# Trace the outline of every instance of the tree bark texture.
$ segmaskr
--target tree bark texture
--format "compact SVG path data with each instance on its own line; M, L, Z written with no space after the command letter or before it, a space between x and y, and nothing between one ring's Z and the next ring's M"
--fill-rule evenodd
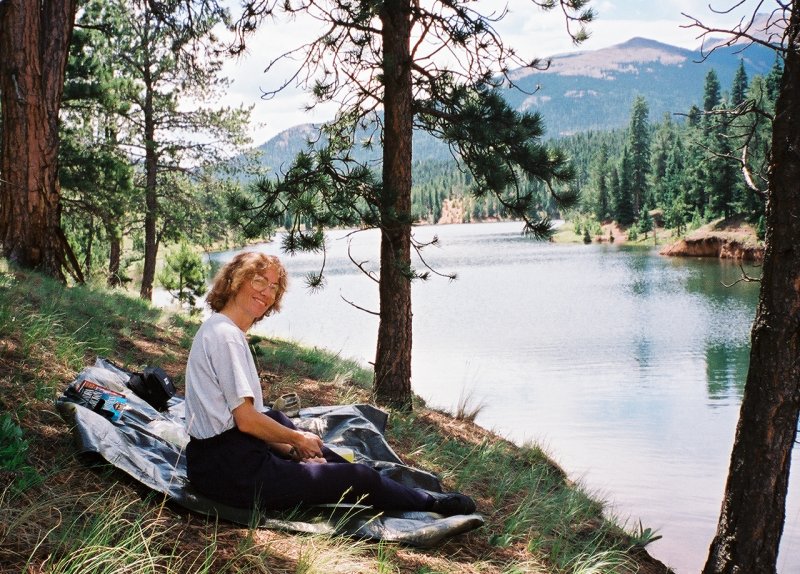
M145 101L143 110L145 138L145 206L144 229L145 238L144 247L144 260L143 273L140 291L140 297L151 302L156 269L158 245L156 228L157 224L158 208L157 186L158 178L158 157L155 139L156 135L154 97L155 88L149 72L151 64L148 60L144 66Z
M717 532L712 542L703 574L767 574L775 572L780 539L782 535L792 449L795 443L800 403L800 240L800 78L800 56L798 52L798 31L800 27L800 8L794 2L785 43L788 49L774 123L768 197L766 245L758 308L752 331L750 363Z
M0 151L0 237L4 255L11 263L27 268L36 269L64 281L63 270L70 265L78 273L64 235L60 227L60 187L58 179L59 115L69 45L74 23L76 0L4 0L0 5L0 82L2 114L2 147Z
M412 330L410 235L412 139L413 118L412 111L412 86L410 44L411 23L409 0L386 0L381 11L383 50L384 99L383 185L381 205L382 229L380 263L380 316L375 365L374 398L380 404L403 410L412 410L411 373Z
M122 284L120 274L121 252L121 238L116 235L109 235L110 239L110 251L107 283L109 287L116 287Z

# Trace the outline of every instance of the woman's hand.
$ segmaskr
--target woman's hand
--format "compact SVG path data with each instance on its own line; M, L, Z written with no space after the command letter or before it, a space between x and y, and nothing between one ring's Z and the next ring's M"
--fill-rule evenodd
M322 457L322 450L323 440L318 436L311 432L293 429L282 425L254 408L252 398L247 397L242 404L235 408L232 412L237 428L242 432L257 437L271 445L275 443L283 443L294 449L295 453L287 451L288 455L295 459L304 460L318 457Z
M303 461L316 458L322 458L322 448L323 442L321 438L315 434L307 431L302 431L298 430L296 433L296 440L291 443L295 450L298 458Z

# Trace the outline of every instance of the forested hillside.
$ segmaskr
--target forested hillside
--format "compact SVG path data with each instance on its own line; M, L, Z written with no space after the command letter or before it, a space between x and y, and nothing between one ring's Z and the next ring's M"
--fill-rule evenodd
M646 99L653 117L660 117L664 114L685 111L701 97L704 78L713 68L722 86L731 85L741 60L750 76L767 74L775 58L774 52L762 46L754 45L742 51L740 46L720 48L705 57L699 50L687 50L643 38L634 38L626 42L600 50L556 56L547 71L520 71L515 79L518 89L504 89L505 98L517 109L534 110L543 115L551 137L559 137L587 131L603 131L622 127L626 124L629 111L636 97L641 96Z
M600 221L613 220L630 227L629 236L649 232L654 224L654 217L662 219L664 225L680 233L716 218L739 215L763 228L765 181L771 129L770 118L773 112L782 72L778 61L766 75L756 75L749 79L742 61L730 84L724 86L713 68L704 78L702 97L698 103L675 115L665 114L655 121L651 121L649 101L637 95L631 108L627 127L609 132L586 132L562 139L558 143L566 149L576 166L578 175L574 183L581 191L583 201L576 217L583 217L590 234L597 233Z
M742 65L729 86L723 86L712 68L705 77L701 101L681 113L665 114L653 121L650 114L649 102L641 95L636 98L630 111L627 127L609 131L589 131L558 139L554 144L566 149L576 168L576 178L572 184L582 193L581 207L568 217L580 220L591 236L599 233L600 222L613 220L631 228L629 234L648 233L654 224L654 217L660 218L664 225L680 233L716 218L739 215L763 228L765 178L771 125L769 119L773 110L781 73L780 65L776 64L766 76L757 75L749 79ZM550 213L562 217L567 214Z
M724 85L713 68L708 71L701 85L701 95L696 103L682 110L652 118L650 102L641 95L634 99L625 127L607 131L591 130L553 140L551 144L566 150L577 171L573 185L582 195L581 207L569 214L559 213L541 189L542 209L552 217L567 217L579 221L580 232L588 230L590 235L598 235L601 221L614 220L624 226L632 226L629 232L632 236L651 231L656 216L666 226L682 232L716 218L740 215L752 223L763 225L764 202L763 195L770 130L769 118L773 110L781 74L780 64L776 62L767 74L749 78L742 60L730 84ZM505 216L496 203L481 203L461 193L471 184L468 176L458 171L452 162L430 160L415 163L415 211L421 220L439 221L444 200L464 202L463 221ZM750 185L743 175L743 167L747 168Z

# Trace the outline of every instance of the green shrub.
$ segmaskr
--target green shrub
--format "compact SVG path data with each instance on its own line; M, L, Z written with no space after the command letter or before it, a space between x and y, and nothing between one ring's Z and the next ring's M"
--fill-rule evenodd
M24 438L23 431L15 422L8 412L0 414L0 469L3 474L11 474L11 484L13 489L21 491L40 481L38 473L27 461L27 454L29 446L28 441Z

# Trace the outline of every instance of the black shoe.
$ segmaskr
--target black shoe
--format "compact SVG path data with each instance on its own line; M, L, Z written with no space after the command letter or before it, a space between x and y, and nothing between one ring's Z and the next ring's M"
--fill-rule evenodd
M476 509L476 504L471 498L458 492L440 493L428 491L428 494L432 497L434 501L430 509L432 511L447 516L473 514Z

